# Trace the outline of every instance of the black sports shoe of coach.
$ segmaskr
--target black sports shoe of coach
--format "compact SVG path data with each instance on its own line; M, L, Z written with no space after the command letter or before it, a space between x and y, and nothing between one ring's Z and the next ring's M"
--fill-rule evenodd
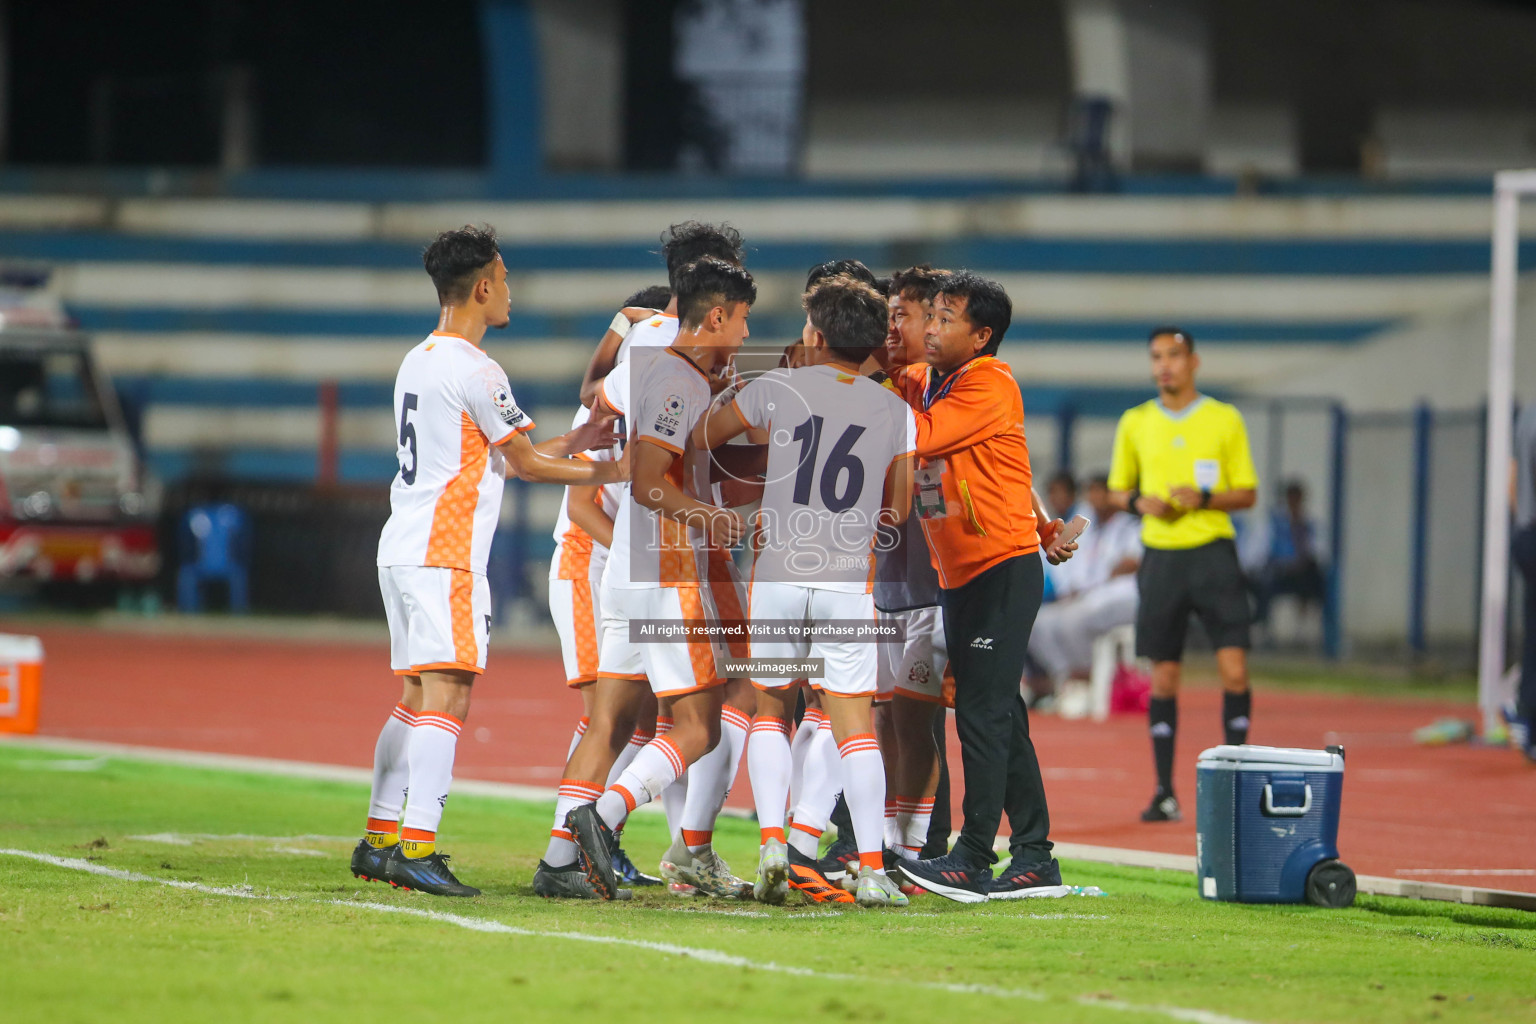
M914 506L939 575L950 665L955 677L955 714L964 770L963 828L954 849L944 857L900 864L901 873L928 890L968 903L988 899L995 842L1004 810L1008 813L1014 866L1052 864L1046 796L1019 689L1029 637L1042 599L1041 533L1054 537L1062 524L1047 521L1033 488L1021 393L1009 367L994 356L1011 319L1011 303L999 284L966 271L945 277L924 337L928 364L905 367L897 380L916 415L920 461ZM1054 561L1070 556L1070 546L1049 552Z

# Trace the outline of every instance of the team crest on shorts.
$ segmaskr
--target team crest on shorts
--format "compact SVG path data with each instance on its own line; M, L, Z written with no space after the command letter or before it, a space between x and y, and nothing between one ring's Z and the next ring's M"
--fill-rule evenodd
M680 396L671 395L664 402L661 410L656 418L655 427L656 431L667 436L674 436L680 426L684 403Z

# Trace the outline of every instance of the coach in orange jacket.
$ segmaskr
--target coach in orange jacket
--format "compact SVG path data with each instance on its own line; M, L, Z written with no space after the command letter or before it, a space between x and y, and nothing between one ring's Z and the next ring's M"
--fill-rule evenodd
M919 469L913 512L921 522L939 578L950 664L955 676L955 710L964 771L963 829L951 853L935 859L901 862L900 870L923 888L964 902L1027 897L1061 884L1059 867L1052 856L1046 798L1019 688L1029 638L1043 592L1042 534L1053 542L1062 528L1059 520L1049 522L1033 489L1021 393L1009 367L994 356L1011 320L1011 301L998 283L966 271L949 275L942 284L925 336L927 364L906 367L899 381L916 414ZM992 878L993 844L1005 809L1011 826L1011 864L1000 877ZM1068 558L1076 545L1047 546L1052 562Z

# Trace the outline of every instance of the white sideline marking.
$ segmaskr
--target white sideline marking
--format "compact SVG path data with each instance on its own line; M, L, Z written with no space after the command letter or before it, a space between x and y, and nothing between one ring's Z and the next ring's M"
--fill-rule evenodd
M161 878L104 866L84 859L59 857L34 851L0 848L0 854L20 857L56 866L126 881L150 882L165 886L213 895L220 895L251 899L288 899L288 897L257 893L252 886L225 887L209 886L194 882Z
M574 941L639 949L716 965L847 983L869 982L869 977L768 962L764 963L712 949L576 932L526 929L496 921L437 911L360 901L334 899L305 902L409 916L449 924L477 932ZM251 899L288 901L295 897L258 893L251 887L216 887L111 868L76 858L66 858L33 851L0 848L0 854L20 857L56 866L127 881L149 882L173 888ZM1081 1005L1139 1013L1154 1013L1191 1024L1253 1024L1245 1020L1203 1010L1166 1006L1149 1006L1083 996L1074 999ZM910 981L915 987L956 994L976 994L1043 1002L1051 997L1033 991L975 984Z

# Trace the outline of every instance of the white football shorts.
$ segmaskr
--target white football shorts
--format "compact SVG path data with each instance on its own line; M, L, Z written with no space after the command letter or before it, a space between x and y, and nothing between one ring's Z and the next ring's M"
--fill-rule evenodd
M598 677L647 681L656 697L673 697L724 685L725 679L719 674L717 658L724 654L724 646L706 639L681 637L636 643L630 641L630 620L646 620L664 625L718 620L705 587L657 587L646 589L601 587L601 621Z
M391 666L396 675L413 675L421 672L453 669L482 673L485 669L492 616L490 594L486 576L459 569L415 566L379 567L379 580L390 634Z
M837 640L805 639L785 641L767 641L754 636L751 645L752 658L824 658L824 677L809 679L812 689L842 696L874 696L877 690L878 644L866 641L854 642ZM876 621L872 594L853 594L770 581L752 581L749 614L753 623L765 620L791 620L812 624L832 619ZM758 689L778 690L794 684L794 680L784 679L753 680Z
M942 609L937 606L880 614L881 621L902 621L905 625L905 643L880 644L879 700L889 699L891 693L900 693L905 697L935 703L943 703L943 678L947 664L947 648L944 636Z

